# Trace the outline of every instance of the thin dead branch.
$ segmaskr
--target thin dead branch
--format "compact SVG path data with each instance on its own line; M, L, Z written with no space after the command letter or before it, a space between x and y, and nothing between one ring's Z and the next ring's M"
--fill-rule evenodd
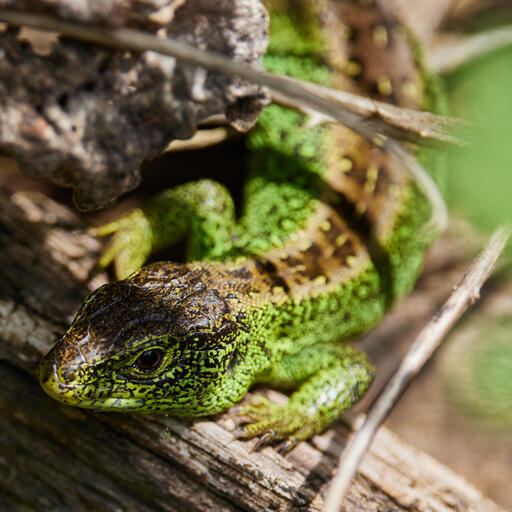
M431 176L412 154L406 151L402 145L398 142L394 142L388 145L386 149L393 156L398 166L406 171L421 188L430 202L431 208L431 217L428 223L422 228L425 233L431 232L439 234L445 231L448 224L448 211L446 203L437 185L434 181Z
M459 67L479 57L507 46L512 45L512 26L501 27L501 28L489 30L480 34L469 36L454 36L445 35L438 38L437 42L432 45L429 56L429 64L432 70L439 73L448 73L454 71Z
M199 49L171 39L163 39L146 32L126 28L116 29L97 27L61 20L50 17L21 13L0 8L0 20L14 25L31 27L58 33L71 37L114 47L139 51L151 50L180 59L185 62L214 71L243 78L257 84L266 86L289 102L300 104L332 118L372 141L376 130L384 135L409 140L413 139L417 144L430 145L434 142L448 142L463 145L463 140L458 134L464 122L440 117L436 120L437 129L426 131L425 126L433 123L435 115L417 113L414 118L423 119L421 123L410 122L407 111L403 116L389 114L389 107L384 110L378 106L370 107L372 119L368 121L367 116L360 113L361 105L348 106L352 101L348 95L341 102L336 97L336 92L332 91L327 95L320 89L314 88L308 83L290 79L286 77L263 72L251 66L236 62L221 55ZM391 116L393 123L388 122Z
M441 116L430 113L402 107L379 101L345 91L338 90L288 77L289 81L294 82L358 115L366 127L395 139L420 144L424 146L443 147L448 145L465 146L471 139L471 132L472 124L466 120L445 116ZM312 116L316 124L338 122L336 118L331 115L305 109L303 100L293 101L278 91L274 91L272 97L275 102L298 109Z
M445 22L446 25L451 26L453 25L458 26L462 25L467 26L476 20L480 19L490 13L501 11L502 12L511 7L510 0L451 0L453 5Z
M501 227L493 234L482 253L464 275L451 296L430 322L425 327L418 336L397 371L370 410L363 424L347 445L339 460L338 472L332 483L325 502L324 512L339 512L345 494L366 450L367 450L379 427L383 422L406 388L427 362L438 347L448 332L468 307L479 299L481 288L493 269L510 236L511 229Z

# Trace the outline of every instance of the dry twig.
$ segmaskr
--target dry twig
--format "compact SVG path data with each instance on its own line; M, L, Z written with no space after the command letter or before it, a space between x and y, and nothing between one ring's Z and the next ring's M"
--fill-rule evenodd
M447 16L445 22L448 25L463 25L467 26L473 21L484 16L488 13L497 12L498 9L502 11L509 7L510 7L510 0L450 0L452 4L450 11Z
M366 127L395 139L416 143L424 146L443 147L449 145L465 146L470 141L472 124L465 120L397 106L341 90L332 89L324 86L287 77L287 79L343 107L359 116ZM276 102L305 112L313 117L316 124L340 121L331 115L305 109L303 100L292 101L279 91L273 91L272 98Z
M163 39L146 32L126 28L116 29L97 27L41 16L0 9L0 20L16 25L27 26L59 33L68 36L96 43L138 51L151 50L180 59L188 63L221 73L238 76L255 83L269 87L275 93L293 103L297 102L332 118L370 140L374 139L375 130L385 135L402 138L426 145L434 141L463 143L463 139L457 136L464 122L430 114L415 114L417 120L424 118L421 123L410 122L407 115L401 116L394 115L391 131L389 127L390 110L386 108L386 115L382 115L382 108L375 106L370 109L370 114L375 117L368 124L367 115L358 113L362 107L357 105L347 106L355 100L347 96L340 102L333 90L328 96L322 89L312 87L309 83L289 79L283 76L263 72L251 66L235 62L224 56L199 49L171 39ZM438 130L425 130L426 126L431 124L434 120Z
M445 304L420 333L395 374L372 407L363 424L348 444L339 459L338 473L333 481L325 502L324 512L336 512L340 509L343 498L362 458L379 427L385 419L404 390L427 362L451 328L469 306L479 299L480 288L489 276L506 244L511 232L510 228L500 228L491 237L482 253L474 262Z
M470 36L443 36L438 43L432 46L429 57L429 64L432 70L439 73L448 73L474 59L496 50L512 45L512 26L509 25L496 29L489 30L485 32Z

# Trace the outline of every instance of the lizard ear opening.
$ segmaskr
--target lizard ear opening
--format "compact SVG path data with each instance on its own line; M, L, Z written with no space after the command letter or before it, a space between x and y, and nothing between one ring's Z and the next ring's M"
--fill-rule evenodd
M235 348L232 353L228 364L226 369L226 373L228 374L233 372L238 365L242 360L239 349Z

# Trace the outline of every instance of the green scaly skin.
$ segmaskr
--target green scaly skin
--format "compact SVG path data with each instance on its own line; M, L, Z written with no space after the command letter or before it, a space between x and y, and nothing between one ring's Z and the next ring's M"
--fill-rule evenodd
M99 234L115 233L100 262L104 267L113 261L121 281L101 287L87 298L67 333L43 359L38 370L41 384L50 395L70 405L105 410L148 413L165 412L183 417L215 414L239 402L254 383L294 390L287 405L278 406L260 398L240 410L248 423L241 431L241 437L260 436L262 442L282 440L284 450L318 432L358 401L371 383L373 368L362 353L338 341L370 329L378 322L395 299L411 289L421 269L424 253L432 238L420 229L430 217L429 203L413 183L393 166L388 156L342 128L329 126L300 130L306 118L298 112L273 105L265 110L249 138L251 156L244 193L244 211L237 220L231 195L219 184L205 179L163 192L152 203L99 230ZM347 78L329 56L341 51L329 43L331 34L345 34L339 41L356 55L380 58L385 50L383 63L396 59L393 52L401 48L403 69L389 75L398 92L390 92L382 78L375 97L414 107L433 102L406 36L373 7L350 0L330 4L275 0L269 2L271 17L271 43L264 63L267 70L325 84L368 91L373 65L360 76ZM140 268L152 251L184 239L187 245L187 264L161 262ZM317 22L319 11L326 7L347 16L347 25L322 26ZM376 22L388 23L388 38L395 38L391 46L375 33ZM350 19L367 23L349 35ZM373 36L378 49L369 48Z

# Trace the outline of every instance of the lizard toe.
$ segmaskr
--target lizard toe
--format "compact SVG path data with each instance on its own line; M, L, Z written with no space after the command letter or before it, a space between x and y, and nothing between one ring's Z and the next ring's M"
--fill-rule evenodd
M278 451L283 454L288 452L302 440L317 432L316 425L295 407L288 405L278 405L263 397L257 396L248 403L237 407L236 412L237 429L234 435L236 439L245 439L258 438L251 451L255 451L265 446L278 443Z

